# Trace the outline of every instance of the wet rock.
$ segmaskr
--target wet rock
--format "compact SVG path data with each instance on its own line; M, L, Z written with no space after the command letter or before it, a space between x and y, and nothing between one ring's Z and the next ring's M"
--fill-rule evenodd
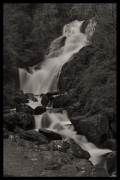
M9 137L9 133L6 128L3 127L3 138L5 139Z
M75 103L76 99L74 99L70 97L67 95L61 95L59 96L58 96L54 99L53 104L53 106L54 108L65 107L69 106Z
M48 51L49 53L53 52L57 50L63 46L64 46L66 38L66 36L58 38L56 40L52 41L48 49Z
M33 72L30 67L25 67L27 68L23 68L24 70L31 74L33 74Z
M41 104L45 107L48 105L49 99L49 98L44 95L45 96L42 96Z
M90 154L86 151L81 148L73 139L70 138L65 141L54 141L53 148L53 150L57 150L63 152L69 152L74 156L82 159L85 158L83 159L88 159L90 158Z
M107 119L106 117L101 115L100 113L99 115L95 115L91 117L83 119L84 120L79 121L79 122L76 127L77 131L77 134L81 134L86 136L89 141L94 143L98 145L100 142L101 144L101 140L104 142L102 142L103 144L106 139L104 138L103 140L102 136L106 135L108 132L108 124Z
M34 96L32 93L26 93L26 97L32 101L34 102L38 102L38 101Z
M57 133L50 130L45 129L41 128L38 130L38 131L44 135L46 136L49 141L52 140L62 140L62 139L61 135L57 134Z
M57 96L54 100L53 105L54 108L57 108L64 107L68 100L68 96L64 95L59 95L61 96Z
M29 106L25 104L21 103L22 104L17 104L16 108L16 112L24 112L24 113L33 115L34 113L34 109Z
M70 138L71 139L66 140L71 144L71 148L73 156L80 158L87 159L89 159L91 157L89 153L81 148L80 145L77 144L74 140Z
M3 121L4 123L7 127L9 131L13 131L16 126L19 119L19 117L17 113L11 112L8 114L4 114L3 117Z
M59 95L61 93L58 91L53 91L55 92L50 92L46 93L47 98L48 97L51 97L55 95Z
M58 141L54 141L52 145L53 146L53 150L56 151L57 150L62 152L66 152L65 153L69 150L71 146L70 143L69 143L66 141L56 140Z
M20 134L20 138L24 139L29 141L36 142L36 144L39 144L37 145L42 144L47 144L48 142L47 138L42 134L34 130L28 130L30 131L26 131Z
M116 151L111 152L107 157L106 156L105 165L106 169L110 176L111 175L114 173L117 173L117 156Z
M116 139L110 139L106 141L104 145L105 148L110 149L114 151L117 149L117 144Z
M39 115L45 112L46 110L47 109L43 106L39 106L35 108L34 113L35 115Z
M76 127L79 122L80 121L86 117L84 116L77 116L73 117L73 115L70 119L71 122L75 129L76 131Z

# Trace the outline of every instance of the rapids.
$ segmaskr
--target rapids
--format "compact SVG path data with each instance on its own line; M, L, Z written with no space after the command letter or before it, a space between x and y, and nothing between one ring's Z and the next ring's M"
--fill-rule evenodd
M62 113L56 113L51 111L51 114L48 109L48 111L47 112L41 115L34 116L35 120L35 130L38 130L40 128L45 128L49 130L51 130L59 134L63 137L64 140L67 140L67 138L73 138L82 148L90 153L91 157L89 160L95 165L101 162L103 158L102 157L101 155L111 152L112 152L111 150L107 149L100 149L96 147L93 143L89 142L88 141L86 137L82 135L77 135L76 132L71 124L71 123L68 117L67 112L66 110L63 110ZM54 111L54 109L52 110Z
M21 89L26 93L32 93L35 95L39 95L42 93L52 92L58 90L57 86L62 66L67 62L71 60L73 55L76 53L78 53L81 48L91 43L90 40L95 30L96 23L95 21L91 19L85 30L84 34L80 32L80 27L83 25L81 24L85 21L74 21L68 24L63 27L63 32L62 36L51 42L49 49L49 52L45 59L41 64L39 69L35 69L36 66L30 67L32 72L31 74L26 71L23 69L19 69L20 89ZM41 115L34 116L35 120L35 130L37 130L42 127L43 128L49 129L56 132L62 136L65 141L68 138L73 138L82 148L90 153L91 157L90 159L94 165L100 163L102 159L101 155L112 151L108 149L100 149L96 147L93 143L89 142L88 141L86 137L82 135L77 135L73 128L67 115L67 111L63 110L62 109L62 113L56 111L60 109L58 109L47 107L47 112ZM35 96L38 100L38 102L32 102L30 99L28 105L34 108L37 106L41 105L41 100L40 96Z

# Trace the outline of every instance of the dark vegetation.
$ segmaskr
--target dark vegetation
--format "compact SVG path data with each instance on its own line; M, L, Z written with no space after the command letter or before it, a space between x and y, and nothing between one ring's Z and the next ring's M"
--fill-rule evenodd
M18 68L27 68L43 61L45 53L47 53L50 42L58 37L62 34L62 29L64 25L76 19L79 20L85 20L80 30L83 34L90 18L94 18L97 23L97 26L94 34L91 40L92 44L81 49L79 53L75 54L70 62L67 63L63 66L58 85L61 92L70 91L72 90L72 97L76 98L80 104L78 109L80 115L88 117L103 113L107 116L110 128L113 132L113 136L116 137L116 63L116 3L104 3L106 4L98 3L58 3L4 3L4 28L3 51L4 57L3 71L4 85L9 85L15 87L19 85ZM5 105L15 106L15 103L19 103L19 98L14 96L9 104L7 102L6 95L4 95Z
M76 54L72 58L70 62L63 65L60 76L58 86L60 94L67 92L67 95L59 95L54 101L54 106L57 107L62 106L67 109L68 115L77 133L85 135L89 140L99 147L113 149L113 157L108 157L107 163L108 171L112 172L116 166L116 140L116 4L112 3L42 3L4 3L3 8L4 9L3 16L4 27L3 28L4 35L3 36L3 77L4 81L3 96L4 115L3 138L9 138L8 141L14 141L17 143L18 147L15 147L15 155L13 152L14 146L6 141L4 162L5 172L4 171L5 176L14 175L22 176L21 175L33 176L33 174L37 176L71 176L75 175L80 177L85 176L98 176L96 177L107 176L105 171L102 165L94 166L96 174L95 175L92 171L93 166L89 165L87 160L85 163L84 171L78 168L83 168L83 164L76 167L76 162L73 156L70 160L70 165L65 162L61 166L61 162L64 162L66 156L71 157L69 153L64 153L56 162L56 155L60 150L63 154L67 147L67 142L63 143L62 140L54 141L60 146L62 142L62 150L58 149L51 151L48 142L55 139L60 139L53 132L43 129L39 129L40 133L30 129L36 128L33 116L33 109L23 103L29 102L27 98L31 96L32 100L37 101L32 94L24 94L22 91L16 92L16 86L19 86L18 68L24 68L29 72L29 67L38 64L44 60L44 56L48 53L48 48L51 42L57 38L62 34L62 29L64 25L78 19L80 21L85 20L80 30L83 34L90 18L94 18L97 23L97 26L94 34L91 40L91 45L84 47ZM28 147L30 148L30 159L31 157L31 153L36 153L31 151L34 146L40 149L41 154L37 153L37 157L33 158L32 161L36 161L35 158L40 160L38 164L35 164L35 168L38 167L38 171L34 170L35 174L30 168L29 174L25 167L29 167L26 160L21 163L17 162L18 152L19 146ZM86 160L86 152L85 154L79 149L83 156L79 152L77 147L74 143L73 154L80 156ZM50 98L48 93L45 99L44 97L41 104L46 107ZM40 106L35 109L35 114L41 114L41 111L46 111L44 106L42 110ZM10 108L16 108L16 112L10 112ZM20 160L25 158L26 156L22 156L20 151ZM22 168L18 171L16 164ZM79 163L82 163L82 159L78 159ZM32 163L30 163L30 167L34 167ZM71 164L72 159L75 163ZM57 172L55 168L59 168ZM38 159L42 157L42 160Z
M18 82L18 67L26 68L34 65L41 62L43 60L44 56L48 49L50 42L58 37L62 34L62 29L65 24L77 19L78 20L87 20L94 16L98 22L98 26L95 34L94 35L93 40L94 44L98 46L103 52L108 53L115 53L116 31L116 4L88 3L56 3L4 3L3 6L3 34L4 32L3 41L3 47L4 57L3 55L4 62L3 67L4 83L10 83L13 87L15 83L15 76ZM86 22L83 27L83 32L85 27Z
M59 89L62 93L66 92L70 92L74 98L72 99L77 98L80 104L76 110L68 107L69 117L78 115L84 117L82 116L86 116L82 119L85 120L87 124L88 122L86 118L90 117L90 121L94 122L95 115L102 115L103 123L105 123L107 117L108 126L112 133L112 137L116 138L116 17L115 4L98 4L93 6L97 8L94 15L98 25L94 34L91 40L92 44L82 48L78 53L74 55L71 61L67 63L62 67L62 71L60 76L58 85ZM107 138L109 139L111 135L110 135L106 128L106 134L104 131L102 137L101 135L102 141ZM88 23L88 20L83 23L83 25L80 30L84 33L85 28ZM88 135L88 133L93 127L92 122L90 125L86 131ZM81 131L78 127L78 133L86 134ZM96 121L98 124L93 124L96 126L100 126L98 121ZM84 121L79 123L81 127L81 125ZM95 126L94 129L96 128L96 132L97 134L97 129ZM110 7L113 8L110 11ZM85 123L83 126L85 127Z

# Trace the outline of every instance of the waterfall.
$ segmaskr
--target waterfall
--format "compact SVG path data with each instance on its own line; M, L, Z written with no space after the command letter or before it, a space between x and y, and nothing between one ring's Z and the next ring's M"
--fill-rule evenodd
M101 154L102 155L106 153L111 152L112 152L111 150L107 149L100 149L96 147L93 143L89 142L88 142L87 138L83 135L77 135L75 130L74 132L74 130L73 126L69 126L71 123L68 117L66 109L65 111L64 109L62 113L51 113L47 112L43 114L38 116L34 116L35 118L36 130L40 128L45 128L49 130L51 130L59 134L64 138L62 139L73 138L82 148L90 153L91 157L89 160L92 161L93 165L95 165L101 162L102 160Z
M23 93L32 93L36 95L44 93L56 91L60 73L62 66L67 62L71 60L72 56L76 53L78 53L81 48L90 44L90 40L95 30L96 23L95 21L91 19L85 30L85 33L80 32L80 29L84 21L78 21L76 20L68 24L63 27L63 32L62 36L51 42L51 43L48 49L49 51L48 55L46 56L44 61L39 65L40 69L35 66L31 67L31 74L26 71L23 69L19 69L20 84L20 88L25 92ZM67 111L63 110L62 113L55 112L55 108L49 108L44 114L40 115L34 116L35 120L35 129L37 130L40 128L44 128L49 129L56 132L61 135L64 139L69 138L73 138L82 148L90 153L91 157L90 159L94 165L100 163L101 159L101 155L112 151L108 149L100 149L96 147L93 143L88 142L87 138L85 136L81 135L77 135L72 126L70 126L70 121L67 115ZM29 100L28 106L29 105L34 108L39 105L41 105L41 98L36 96L38 100L38 102L33 102Z
M19 69L20 85L20 89L22 89L25 93L30 92L28 93L38 94L50 92L55 91L57 90L57 86L59 77L60 71L62 67L66 62L70 61L72 56L76 53L83 47L89 44L90 44L89 36L90 37L91 37L94 30L96 24L94 22L94 26L93 27L93 23L91 20L90 22L86 28L86 30L85 34L84 34L80 32L80 27L83 25L81 24L85 21L78 21L76 20L68 24L63 27L63 32L62 36L51 42L49 49L49 53L45 58L45 59L41 64L41 65L40 69L35 70L35 66L31 67L31 69L32 73L29 73L23 69Z

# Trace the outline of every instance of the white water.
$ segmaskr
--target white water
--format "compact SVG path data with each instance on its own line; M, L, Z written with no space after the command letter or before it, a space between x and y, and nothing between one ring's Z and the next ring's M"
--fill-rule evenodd
M84 34L80 32L80 28L83 22L84 21L74 21L64 26L63 31L63 35L51 43L50 48L49 54L46 57L43 63L41 63L41 69L39 70L34 70L35 66L30 69L33 71L33 74L29 74L29 73L22 69L19 69L20 85L21 89L26 93L40 94L43 93L52 92L57 90L57 85L59 77L60 72L63 65L65 63L71 60L71 57L76 53L83 47L89 44L90 44L90 39L95 29L96 23L91 20L85 30L85 34ZM81 135L77 135L73 128L67 125L71 124L69 119L65 110L63 110L63 113L55 113L55 109L49 108L46 109L50 109L45 113L41 115L34 116L35 120L35 128L36 130L42 127L43 128L50 129L53 131L55 131L63 137L64 139L69 138L73 138L82 148L90 153L91 157L90 159L94 165L100 163L101 159L101 155L112 151L108 149L100 149L96 147L93 143L88 142L87 138L85 136ZM35 96L38 100L38 102L33 102L29 100L28 106L29 105L34 108L37 106L41 105L41 99L39 96ZM60 41L64 36L66 36L66 40L64 46L57 48L57 45L59 45Z
M65 110L63 110L63 113L48 113L48 112L41 115L35 116L35 122L36 126L35 129L38 130L40 128L45 128L49 130L51 130L59 134L63 137L64 140L67 140L67 138L73 138L82 148L90 153L91 157L89 160L95 165L101 162L102 158L101 155L105 154L112 151L108 149L100 149L96 147L93 143L89 142L88 141L86 137L82 135L77 135L75 130L74 132L74 130L73 126L67 126L71 124L71 123L67 115L67 111Z

